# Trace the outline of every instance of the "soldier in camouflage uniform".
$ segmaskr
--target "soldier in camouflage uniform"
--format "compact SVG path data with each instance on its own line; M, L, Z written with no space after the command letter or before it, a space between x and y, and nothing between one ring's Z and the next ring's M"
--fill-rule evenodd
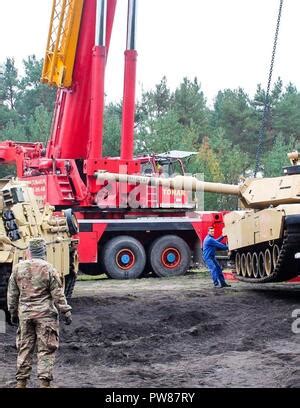
M17 388L25 388L31 372L32 366L32 355L37 344L37 369L41 387L50 387L50 383L53 378L52 374L55 358L55 353L58 347L59 341L58 309L64 316L65 324L69 324L72 322L71 313L71 306L68 305L64 294L60 277L55 269L45 260L46 256L46 242L42 239L32 239L29 244L29 249L32 259L19 262L14 269L9 280L8 293L8 308L10 312L12 324L16 324L19 320L19 325L17 333L17 348L18 352L16 377L17 381Z

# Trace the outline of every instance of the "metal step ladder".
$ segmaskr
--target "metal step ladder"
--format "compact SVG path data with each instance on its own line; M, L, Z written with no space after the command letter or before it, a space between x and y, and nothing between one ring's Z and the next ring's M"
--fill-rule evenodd
M68 176L64 175L58 175L57 177L59 189L60 192L62 197L62 200L66 202L69 201L70 201L74 202L75 198L74 195Z

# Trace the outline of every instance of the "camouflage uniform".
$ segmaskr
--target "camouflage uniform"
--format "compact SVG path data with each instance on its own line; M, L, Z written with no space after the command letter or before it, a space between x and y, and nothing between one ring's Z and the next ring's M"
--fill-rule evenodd
M10 277L8 291L8 308L12 316L19 316L19 325L17 333L17 348L18 352L16 380L27 380L30 376L32 365L32 357L36 343L37 345L37 366L39 379L51 381L53 378L52 374L55 358L55 352L58 348L59 338L58 309L63 314L70 312L72 308L67 303L63 290L61 280L57 272L49 263L42 259L34 259L22 261L16 265Z

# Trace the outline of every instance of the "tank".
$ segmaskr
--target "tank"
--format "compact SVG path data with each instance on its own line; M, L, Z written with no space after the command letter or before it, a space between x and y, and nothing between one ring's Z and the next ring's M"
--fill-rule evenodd
M230 257L234 266L234 272L239 280L254 283L276 282L288 280L299 275L300 269L300 156L298 151L287 154L292 165L284 169L284 176L269 178L249 178L244 180L238 185L233 185L218 183L204 182L192 177L179 176L168 179L98 172L95 176L99 179L100 184L105 180L165 187L176 190L213 192L219 194L234 195L239 198L241 210L230 212L224 215L224 225L223 235L227 235Z
M300 154L296 151L288 154L292 165L284 169L284 175L280 177L247 179L239 185L239 197L243 211L234 211L225 215L224 220L225 225L224 232L227 236L231 259L235 267L234 271L238 280L254 283L279 282L289 280L299 275L300 270Z
M45 239L47 246L47 259L59 272L64 283L66 296L70 298L72 294L75 283L78 267L77 246L78 240L73 237L77 232L77 222L71 211L67 210L60 215L54 215L54 207L47 205L43 205L42 201L35 195L27 182L12 179L12 180L0 180L0 308L6 310L6 304L8 280L13 268L19 261L28 257L28 243L31 238L40 237Z

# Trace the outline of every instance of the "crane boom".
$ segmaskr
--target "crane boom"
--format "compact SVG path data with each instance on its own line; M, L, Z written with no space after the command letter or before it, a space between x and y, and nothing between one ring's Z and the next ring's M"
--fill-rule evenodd
M66 88L71 87L72 83L73 70L74 66L78 40L84 0L53 0L49 31L43 68L41 80L42 82L52 86L62 87Z
M80 26L73 68L71 89L66 88L62 85L58 90L50 139L47 147L46 156L58 159L76 159L85 160L90 158L101 158L103 118L104 80L105 69L114 19L117 0L73 0L78 14L82 4ZM104 43L99 45L96 33L100 29ZM71 54L73 45L69 41L70 50L66 53ZM53 29L52 17L50 27L50 33ZM58 0L53 0L53 10ZM100 10L104 11L99 14Z

